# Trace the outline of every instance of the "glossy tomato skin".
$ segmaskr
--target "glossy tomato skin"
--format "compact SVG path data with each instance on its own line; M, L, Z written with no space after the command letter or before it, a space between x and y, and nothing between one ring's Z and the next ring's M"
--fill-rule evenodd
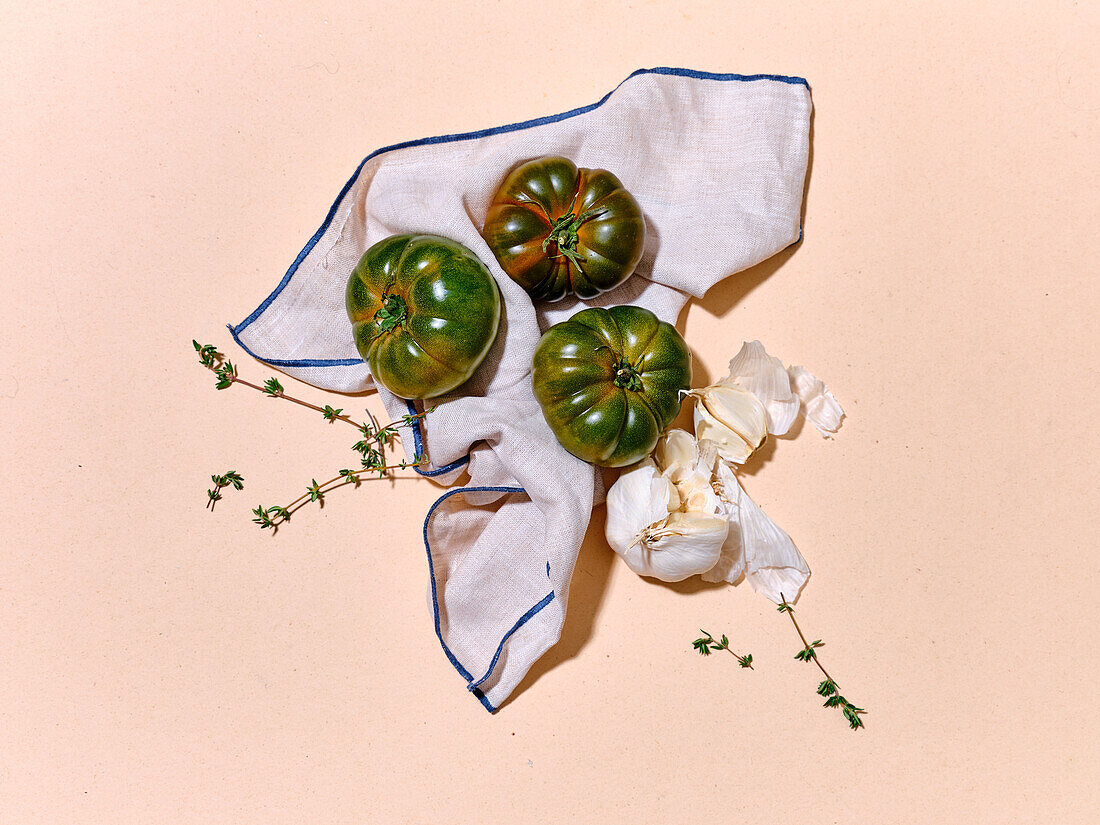
M645 236L645 221L638 202L612 173L605 170L579 168L567 158L551 156L528 161L510 172L491 201L482 233L504 271L535 299L555 302L571 294L587 300L622 283L634 270L642 255ZM555 235L554 226L568 216L581 219L572 239L567 234ZM571 247L572 260L559 246ZM546 241L553 235L561 240Z
M501 311L500 291L486 267L469 249L456 242L436 235L393 235L368 248L351 274L346 291L346 307L359 355L369 364L373 378L396 395L408 399L430 398L453 390L467 380L485 357L497 334Z
M547 422L562 445L572 454L598 466L621 467L636 463L652 451L660 435L672 422L681 408L681 391L691 388L691 358L686 343L673 326L658 319L651 311L639 307L621 306L608 308L588 308L549 328L537 344L533 365L533 389Z

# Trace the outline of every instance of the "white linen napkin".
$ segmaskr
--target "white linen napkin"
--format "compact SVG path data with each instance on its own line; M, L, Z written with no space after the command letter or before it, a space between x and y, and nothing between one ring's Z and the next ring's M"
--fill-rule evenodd
M391 233L441 234L467 245L487 265L500 286L504 309L497 341L473 378L454 393L428 402L436 407L415 432L403 431L407 454L425 449L433 465L423 474L449 485L468 469L469 484L446 492L427 513L424 526L435 628L446 655L484 706L494 712L519 683L532 664L558 640L565 616L569 584L593 506L603 498L598 470L566 453L545 423L530 384L531 357L542 331L587 305L640 304L673 324L689 297L700 297L719 280L764 260L800 239L800 213L808 157L811 98L805 79L781 76L717 74L681 69L638 70L597 103L561 114L476 132L410 141L371 152L344 186L322 224L268 298L231 331L238 344L257 359L320 388L354 393L373 387L369 370L357 354L344 308L344 290L350 272L367 248ZM641 204L647 223L645 253L634 275L620 287L591 301L568 300L535 306L527 294L504 274L479 232L491 196L507 172L520 162L547 154L569 156L578 166L611 170ZM379 386L385 405L396 418L414 409Z

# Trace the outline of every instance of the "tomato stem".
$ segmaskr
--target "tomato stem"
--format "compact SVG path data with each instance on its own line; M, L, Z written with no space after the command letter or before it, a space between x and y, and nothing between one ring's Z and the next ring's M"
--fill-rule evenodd
M374 320L378 325L377 335L389 332L406 321L408 313L407 305L404 299L398 294L383 295L382 306L374 315Z
M618 361L614 368L613 384L617 387L633 391L640 391L644 388L640 374L634 366L630 364L626 357L616 351L611 347L606 345L597 348L597 350L605 348L610 350L618 357Z
M618 387L640 392L644 388L640 374L635 365L630 364L626 357L609 345L601 345L595 348L596 353L604 348L610 351L619 359L614 367L613 383Z
M579 215L572 214L576 199L574 195L574 199L566 213L553 221L549 235L545 238L542 244L542 249L545 254L551 243L555 244L558 254L551 257L566 257L580 274L584 274L581 264L585 259L580 256L576 250L578 242L578 230L583 223L603 213L604 209L591 209Z

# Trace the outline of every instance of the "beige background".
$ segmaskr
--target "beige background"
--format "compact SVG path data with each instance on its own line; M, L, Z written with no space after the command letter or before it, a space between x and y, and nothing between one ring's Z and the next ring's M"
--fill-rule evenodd
M908 4L423 2L218 5L217 12L168 3L6 3L0 35L1 218L0 475L5 488L0 560L0 823L595 822L1086 822L1097 814L1097 431L1097 4ZM797 613L848 697L871 711L857 735L815 697L816 672L791 658L799 645L785 618L751 590L662 585L636 578L605 548L597 520L580 557L564 639L495 718L471 698L439 648L426 610L421 518L439 490L420 479L338 493L273 536L252 526L249 513L348 463L348 436L309 413L241 388L217 394L190 349L192 336L220 345L251 379L272 374L235 349L223 325L241 320L275 285L361 157L381 144L551 114L596 100L635 68L659 65L806 76L815 100L812 171L802 246L717 287L681 319L706 375L716 376L743 339L760 338L783 359L805 364L829 382L850 413L839 438L782 440L745 484L801 547L815 572ZM737 650L755 654L756 672L690 651L698 627L729 634ZM211 513L202 508L209 474L234 467L247 479ZM309 399L355 409L378 399L343 401L289 381Z

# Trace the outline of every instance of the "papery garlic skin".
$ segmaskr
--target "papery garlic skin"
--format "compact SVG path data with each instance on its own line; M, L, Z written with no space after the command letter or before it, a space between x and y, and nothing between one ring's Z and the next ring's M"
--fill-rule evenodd
M694 412L694 422L696 439L715 441L720 456L727 461L741 465L762 445L767 435L767 414L761 402L749 391L737 386L720 384L693 391L696 401Z
M845 413L833 395L822 382L802 366L791 366L788 371L793 390L800 400L803 413L808 421L814 425L823 436L827 437L838 431Z
M606 494L607 517L605 534L609 544L616 553L623 555L645 530L655 524L664 524L670 513L680 508L680 499L672 482L660 474L655 464L648 458L623 472Z
M779 358L768 355L762 343L758 340L743 343L741 350L730 361L730 373L719 384L739 387L753 394L761 403L765 410L767 419L767 432L776 435L785 435L796 419L800 409L800 400L792 390L788 373Z
M779 358L768 355L761 341L746 342L730 362L730 371L727 377L718 382L719 385L739 387L752 393L762 404L766 412L768 433L774 435L786 435L800 412L826 437L838 430L845 413L825 384L801 366L784 367Z
M810 575L808 565L788 535L765 515L742 488L730 467L719 462L715 476L715 488L730 522L729 531L718 562L701 576L706 581L735 583L743 574L754 590L777 604L783 601L795 602Z
M676 582L711 569L719 559L728 531L728 522L724 515L677 511L670 514L664 523L647 528L635 543L620 553L629 568L639 575L654 577L669 582Z

